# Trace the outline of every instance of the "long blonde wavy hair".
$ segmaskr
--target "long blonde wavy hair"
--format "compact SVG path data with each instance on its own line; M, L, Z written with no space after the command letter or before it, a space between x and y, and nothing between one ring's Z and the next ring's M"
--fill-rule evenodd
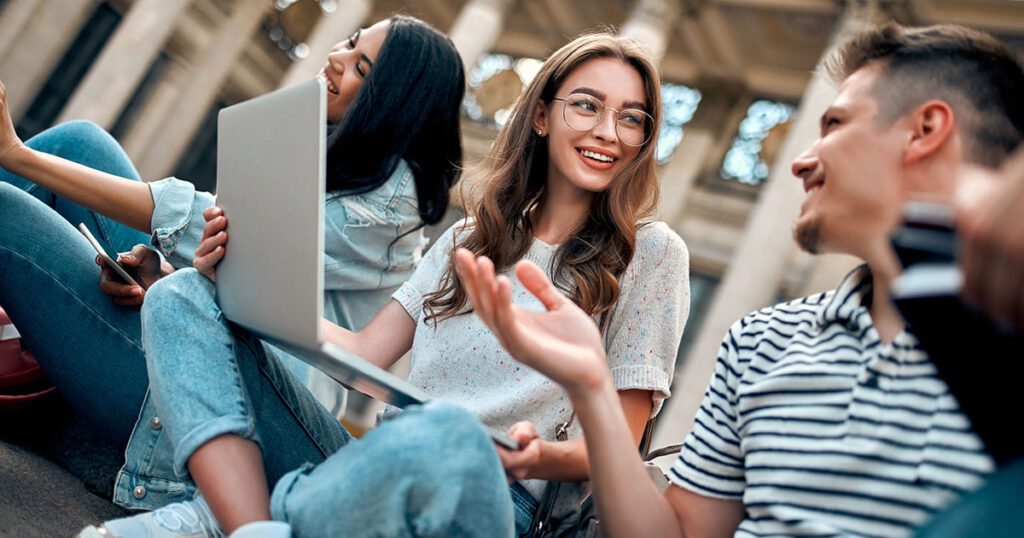
M574 70L589 60L600 58L616 58L633 67L642 79L647 110L654 120L650 126L650 137L633 160L614 178L607 189L595 195L586 219L557 250L550 269L557 286L589 315L603 315L611 310L620 293L619 280L633 256L638 223L653 213L659 196L655 154L661 112L660 83L657 72L647 53L633 40L604 33L580 36L550 55L516 103L506 126L498 135L483 163L469 174L473 184L482 185L482 192L476 205L467 204L469 233L456 245L490 258L498 272L507 269L525 256L534 239L531 213L545 197L549 156L547 140L534 132L533 124L537 103L550 104L565 80ZM450 258L438 290L426 295L424 303L425 320L437 322L468 311L466 295L454 267L454 256Z

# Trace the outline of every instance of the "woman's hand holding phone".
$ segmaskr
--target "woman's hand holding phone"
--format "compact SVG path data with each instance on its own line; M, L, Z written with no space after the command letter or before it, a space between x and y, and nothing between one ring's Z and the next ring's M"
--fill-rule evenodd
M198 271L214 281L216 280L216 266L224 256L225 248L228 239L227 232L227 220L222 209L216 206L211 206L202 212L206 222L200 244L195 253L193 265Z
M158 280L173 271L172 267L161 259L158 253L153 249L142 244L138 244L133 247L131 251L118 254L116 262L130 274L143 287L127 282L119 275L98 255L95 262L101 267L100 286L101 291L112 296L113 301L118 305L139 308L144 301L145 290Z
M520 445L520 450L512 450L496 445L498 454L510 484L514 481L528 478L541 459L540 451L542 442L533 423L522 421L512 426L507 433L507 437Z

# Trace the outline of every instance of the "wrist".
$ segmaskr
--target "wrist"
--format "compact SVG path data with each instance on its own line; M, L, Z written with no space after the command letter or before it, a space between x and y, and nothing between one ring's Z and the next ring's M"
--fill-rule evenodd
M611 373L607 366L607 359L602 355L599 360L593 361L596 366L588 369L582 374L576 377L572 383L564 385L570 397L574 402L578 400L583 401L594 397L607 391L609 387L614 391L614 384L611 378Z
M24 145L20 139L15 139L9 143L6 147L0 148L0 167L8 170L12 172L20 168L20 163L24 162L26 154L33 150Z
M619 405L618 393L611 376L610 370L603 368L585 383L581 383L577 388L568 394L578 415L606 407L610 404Z

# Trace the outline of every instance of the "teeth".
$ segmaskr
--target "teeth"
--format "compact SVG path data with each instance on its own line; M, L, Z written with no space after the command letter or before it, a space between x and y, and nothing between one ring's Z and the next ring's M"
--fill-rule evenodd
M325 75L322 72L319 76L325 83L326 87L329 92L333 94L337 94L338 90L331 80Z
M614 158L606 155L593 152L586 150L581 150L582 155L589 158L604 162L613 162Z

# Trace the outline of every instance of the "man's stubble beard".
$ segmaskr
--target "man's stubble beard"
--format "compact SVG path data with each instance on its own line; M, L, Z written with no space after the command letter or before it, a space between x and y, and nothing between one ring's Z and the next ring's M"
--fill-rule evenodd
M802 223L798 221L793 230L793 236L799 247L811 255L819 253L821 224L820 219L816 218L810 221Z

